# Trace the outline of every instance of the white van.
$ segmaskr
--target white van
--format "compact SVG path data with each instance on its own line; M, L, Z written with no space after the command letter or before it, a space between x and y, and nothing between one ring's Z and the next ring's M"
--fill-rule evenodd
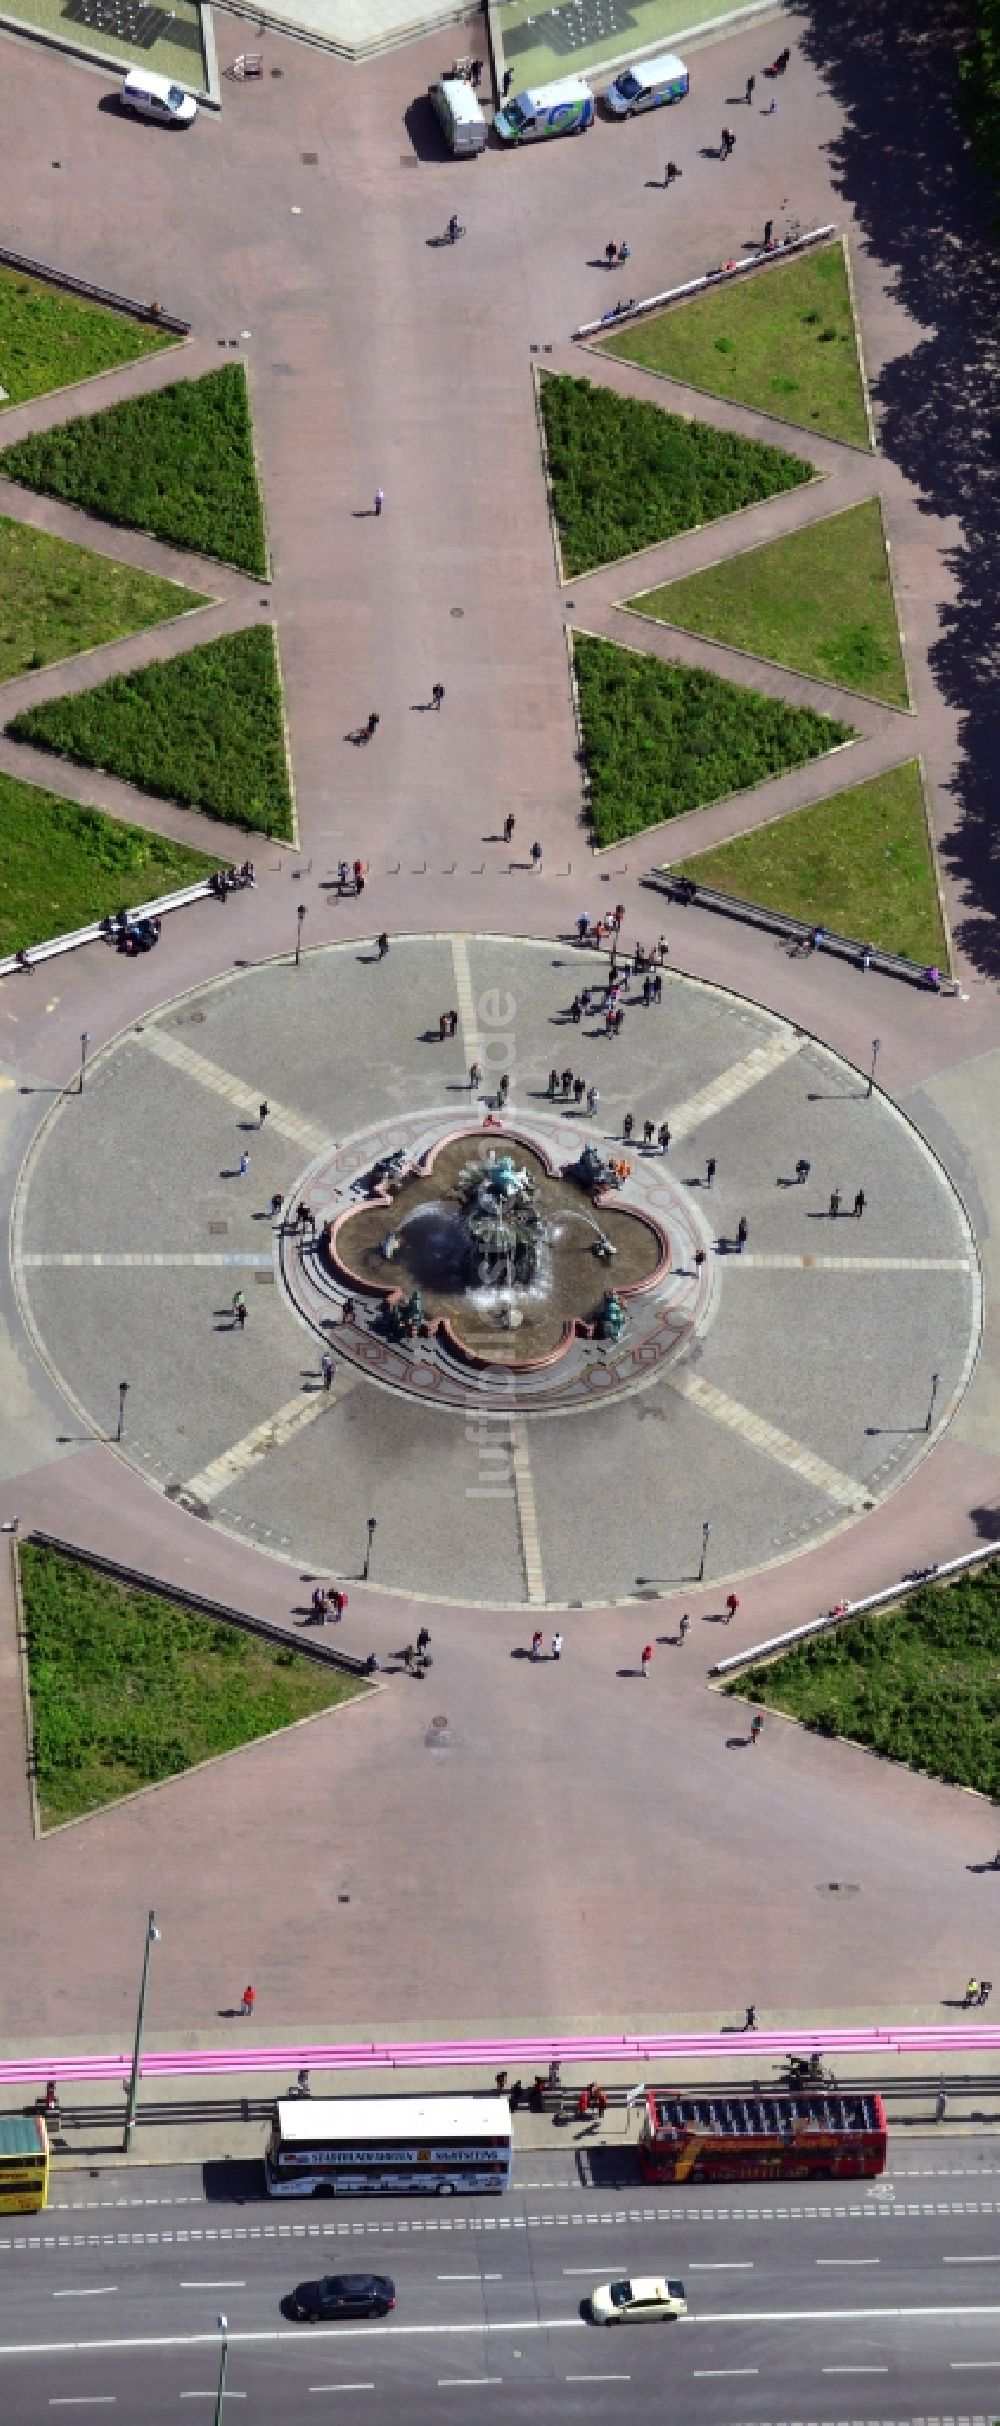
M471 84L465 78L445 78L429 87L429 98L451 151L457 156L475 155L485 149L487 138L487 122L476 94Z
M676 54L666 54L654 59L637 63L620 74L604 94L607 109L617 116L627 116L674 102L686 96L690 85L689 73L683 61Z
M560 134L578 133L593 125L595 110L594 95L582 77L570 76L557 82L522 93L505 104L495 117L495 132L502 142L514 144Z
M123 106L165 125L189 125L199 113L196 99L167 78L144 68L132 68L124 78L120 97Z

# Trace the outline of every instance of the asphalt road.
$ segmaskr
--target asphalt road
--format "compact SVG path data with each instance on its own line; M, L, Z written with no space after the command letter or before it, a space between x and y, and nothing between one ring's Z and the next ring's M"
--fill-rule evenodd
M7 2426L32 2426L52 2412L116 2407L120 2418L150 2426L182 2415L181 2402L214 2400L218 2379L218 2312L229 2318L226 2416L289 2426L324 2415L323 2404L367 2426L405 2414L410 2426L449 2412L478 2424L481 2402L525 2421L678 2417L688 2426L845 2420L992 2419L1000 2407L1000 2140L915 2142L881 2184L749 2185L679 2193L581 2183L570 2161L543 2156L523 2160L520 2183L502 2202L375 2201L296 2206L233 2198L221 2169L186 2169L60 2176L53 2206L40 2218L0 2218L0 2413ZM398 2306L386 2322L310 2328L284 2321L279 2301L299 2278L344 2268L391 2272ZM582 2304L592 2285L624 2271L680 2274L691 2309L683 2323L597 2332Z

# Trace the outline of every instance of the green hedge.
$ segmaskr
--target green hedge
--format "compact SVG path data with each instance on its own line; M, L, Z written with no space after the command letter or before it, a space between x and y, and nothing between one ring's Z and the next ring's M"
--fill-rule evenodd
M222 863L218 859L140 827L65 800L0 772L0 953L5 955L79 928L124 907L130 907L204 878Z
M351 1678L303 1657L294 1647L260 1640L235 1626L187 1612L161 1595L119 1582L80 1562L29 1541L21 1549L21 1577L41 1815L51 1827L350 1698L360 1689Z
M850 1620L829 1636L793 1650L771 1665L748 1671L728 1690L795 1716L818 1733L844 1735L898 1761L997 1799L1000 1795L1000 1577L992 1565L953 1584L924 1587L894 1612Z
M292 834L293 818L276 650L270 627L260 626L232 634L84 693L43 704L14 718L7 729L13 737L119 776L140 789L204 811L224 821L285 838Z
M262 504L256 474L248 393L243 365L230 365L195 380L181 381L22 441L0 452L0 471L6 477L79 506L115 524L147 530L158 538L227 561L262 579L269 571Z
M574 651L593 822L598 842L604 846L733 793L744 791L819 756L851 737L852 727L723 680L714 674L632 654L606 641L575 634Z
M178 340L126 315L87 302L12 269L0 270L0 380L7 391L6 408L122 365L175 344Z
M573 576L807 482L813 477L812 467L782 449L688 421L653 404L636 401L577 378L546 373L539 384L550 475L566 575Z

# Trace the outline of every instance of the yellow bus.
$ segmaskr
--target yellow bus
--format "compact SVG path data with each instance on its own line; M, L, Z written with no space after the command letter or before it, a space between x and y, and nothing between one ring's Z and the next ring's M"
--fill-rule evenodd
M50 2156L48 2131L42 2114L24 2116L0 2115L0 2212L41 2210L47 2204Z

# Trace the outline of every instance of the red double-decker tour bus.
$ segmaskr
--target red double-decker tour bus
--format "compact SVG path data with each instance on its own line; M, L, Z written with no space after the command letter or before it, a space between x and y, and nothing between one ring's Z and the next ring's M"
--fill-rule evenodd
M643 2178L650 2182L689 2182L877 2176L887 2163L887 2123L880 2095L829 2092L816 2088L791 2093L681 2097L659 2090L648 2091L638 2153Z

